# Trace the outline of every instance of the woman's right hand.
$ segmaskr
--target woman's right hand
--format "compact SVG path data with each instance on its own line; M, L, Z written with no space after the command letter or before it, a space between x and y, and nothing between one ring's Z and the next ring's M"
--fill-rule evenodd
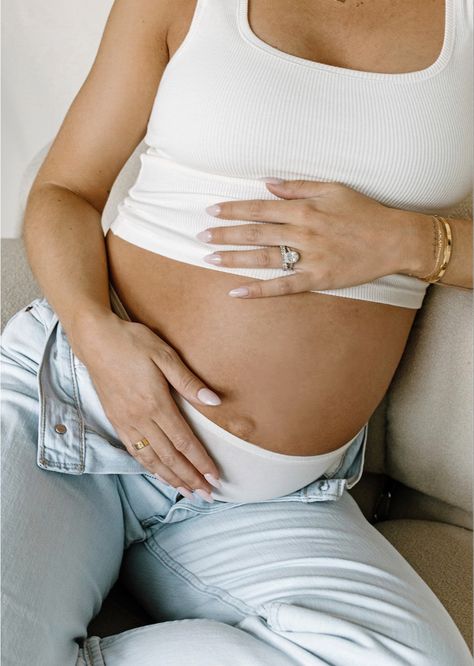
M122 319L112 312L88 318L87 324L74 332L74 341L70 340L75 355L85 364L107 417L129 453L154 475L175 487L185 496L192 498L191 492L202 490L198 494L209 502L213 484L219 488L218 469L178 408L170 392L168 382L189 402L210 405L221 404L220 400L184 363L176 351L144 324ZM151 444L137 451L132 445L145 436Z

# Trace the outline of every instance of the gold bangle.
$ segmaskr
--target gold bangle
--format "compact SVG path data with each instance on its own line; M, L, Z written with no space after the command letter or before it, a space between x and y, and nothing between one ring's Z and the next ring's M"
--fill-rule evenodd
M432 272L427 275L420 278L431 283L439 281L444 274L446 270L450 260L452 252L452 231L447 219L436 215L432 215L432 217L438 224L438 250L435 265L435 267Z

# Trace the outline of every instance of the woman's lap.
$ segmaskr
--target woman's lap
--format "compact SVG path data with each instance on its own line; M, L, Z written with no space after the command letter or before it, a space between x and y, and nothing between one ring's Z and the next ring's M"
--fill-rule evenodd
M157 621L181 620L185 618L203 618L227 623L259 638L270 646L277 642L280 653L288 655L288 663L294 663L296 645L301 665L328 664L335 666L378 664L445 665L471 663L453 622L437 598L407 562L365 518L353 498L345 491L338 500L310 503L283 501L239 505L223 510L203 507L203 512L148 528L147 540L131 546L124 555L123 575L127 585ZM250 666L266 662L250 661Z
M334 496L331 490L341 488L336 480L325 498L317 483L309 491L265 502L242 504L177 501L176 491L145 474L135 473L123 451L111 446L107 423L98 423L100 407L92 400L89 413L82 412L84 392L91 392L85 375L70 377L69 355L63 333L44 357L44 346L53 331L44 298L29 317L19 312L3 336L2 411L4 565L4 664L29 663L48 666L77 664L120 666L133 663L165 666L180 663L258 666L288 664L379 665L405 664L438 666L472 664L468 649L447 612L418 575L378 531L367 522L346 489ZM127 583L158 623L105 638L90 637L79 650L87 625L118 575L124 547L123 574ZM50 431L56 421L68 424L70 435L77 427L83 447ZM82 427L89 414L94 423Z

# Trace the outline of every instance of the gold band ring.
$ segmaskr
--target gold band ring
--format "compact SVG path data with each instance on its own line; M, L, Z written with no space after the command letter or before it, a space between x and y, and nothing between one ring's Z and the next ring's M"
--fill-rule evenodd
M139 440L139 441L133 444L134 449L138 451L139 450L145 447L150 445L150 443L145 436L143 438Z

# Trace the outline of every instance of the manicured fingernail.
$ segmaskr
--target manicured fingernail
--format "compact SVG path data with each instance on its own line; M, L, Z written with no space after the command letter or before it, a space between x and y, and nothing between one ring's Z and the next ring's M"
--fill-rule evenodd
M203 259L206 262L218 265L222 263L222 256L218 254L210 254L204 256Z
M203 388L198 391L197 396L199 400L203 403L207 405L217 405L221 404L221 400L214 392L207 388Z
M239 287L228 292L228 296L229 295L233 297L239 297L246 296L250 293L249 292L248 288L244 287Z
M275 178L269 177L265 177L257 179L270 184L279 184L284 182L284 179Z
M222 483L219 480L209 473L205 473L207 474L204 474L204 478L213 486L218 489L222 487Z
M177 487L177 491L178 490L180 494L189 499L194 499L193 496L192 492L183 487Z
M221 211L221 207L219 205L215 204L206 208L205 209L207 213L213 216L214 216L218 215Z
M198 489L193 492L196 494L200 497L206 501L210 503L213 503L214 501L213 497L207 492L201 489Z
M204 242L210 242L212 239L212 232L208 230L204 230L200 232L194 237Z

